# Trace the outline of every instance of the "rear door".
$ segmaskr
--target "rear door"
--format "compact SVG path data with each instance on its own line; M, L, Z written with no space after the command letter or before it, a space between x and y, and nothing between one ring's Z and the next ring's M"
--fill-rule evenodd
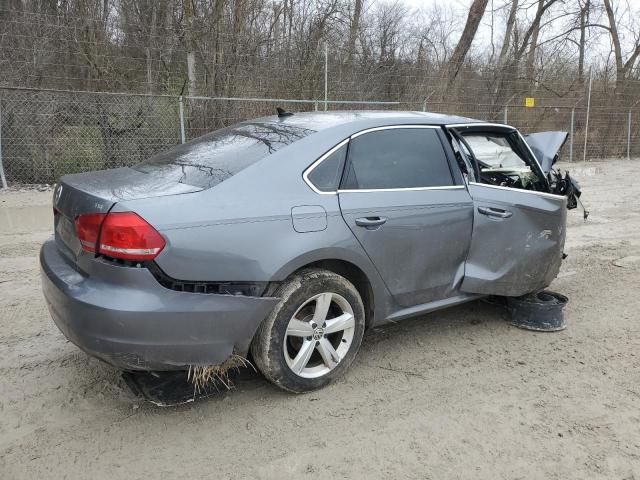
M469 182L469 191L473 200L474 227L461 290L471 293L516 296L539 290L549 285L557 275L561 264L565 235L566 213L566 197L539 191L547 184L540 167L519 134L513 129L477 126L458 129L472 153L472 160L477 162L482 177ZM488 184L500 180L504 185ZM538 188L538 192L527 188Z
M457 167L453 169L445 150L446 141L441 128L425 126L393 126L373 129L354 135L350 141L345 169L339 193L340 206L344 219L378 270L396 302L402 306L410 306L450 297L456 294L463 276L464 263L469 247L473 215L471 199Z

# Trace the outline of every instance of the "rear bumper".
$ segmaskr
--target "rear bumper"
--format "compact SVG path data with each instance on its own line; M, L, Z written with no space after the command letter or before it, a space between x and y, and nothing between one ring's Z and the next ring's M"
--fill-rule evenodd
M84 351L117 367L128 370L167 370L182 369L190 365L220 364L234 352L244 355L259 324L276 304L277 298L203 294L172 291L161 286L147 269L117 266L97 259L92 262L91 272L79 274L60 253L53 239L44 243L40 253L41 276L44 295L53 320L67 338Z

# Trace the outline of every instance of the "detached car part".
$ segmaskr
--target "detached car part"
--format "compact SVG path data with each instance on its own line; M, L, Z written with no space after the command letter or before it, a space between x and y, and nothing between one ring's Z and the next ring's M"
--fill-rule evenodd
M507 299L507 307L511 314L511 323L521 328L537 331L557 331L565 329L566 325L564 319L563 309L568 302L567 297L558 293L547 290L519 297L511 297Z

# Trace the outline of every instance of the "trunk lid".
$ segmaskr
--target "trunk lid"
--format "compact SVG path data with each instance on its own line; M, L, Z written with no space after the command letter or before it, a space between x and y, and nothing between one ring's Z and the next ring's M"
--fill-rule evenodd
M116 169L68 175L63 177L54 191L53 204L55 210L54 219L54 227L56 242L61 251L76 261L83 252L76 231L74 221L78 215L90 213L107 213L116 203L120 201L196 192L201 190L201 188L166 179L159 175L144 173L128 168Z

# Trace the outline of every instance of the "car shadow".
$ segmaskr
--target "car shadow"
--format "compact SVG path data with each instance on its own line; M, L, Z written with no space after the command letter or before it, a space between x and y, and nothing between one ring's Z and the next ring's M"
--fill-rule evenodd
M377 344L384 343L387 350L398 352L406 351L407 338L424 345L427 341L437 343L441 340L444 349L452 336L465 336L480 329L508 329L513 327L508 324L509 314L505 307L501 305L489 303L485 300L478 300L468 303L433 312L397 322L387 324L366 330L360 350L351 368L352 372L365 367L373 360L377 359L379 350ZM271 390L276 396L284 392L270 383L258 372L251 369L243 369L238 377L236 390L248 391L262 389L266 391ZM410 356L411 352L407 350L406 355Z
M405 348L408 339L415 343L442 341L444 349L452 336L463 336L479 328L513 328L508 325L508 312L504 307L480 300L370 329L365 334L359 354L351 368L352 374L362 368L366 368L377 360L379 349L376 345L384 342L388 350L413 354ZM134 374L127 372L114 379L114 368L100 362L102 368L95 367L103 371L99 378L115 380L114 388L121 391L119 396L134 401L146 401L156 406L175 407L180 411L203 401L221 400L227 397L259 390L263 395L284 396L290 395L270 383L255 369L248 367L232 373L230 378L234 385L231 389L219 382L200 392L194 390L193 384L188 380L186 372L162 372ZM156 408L150 405L151 411Z

